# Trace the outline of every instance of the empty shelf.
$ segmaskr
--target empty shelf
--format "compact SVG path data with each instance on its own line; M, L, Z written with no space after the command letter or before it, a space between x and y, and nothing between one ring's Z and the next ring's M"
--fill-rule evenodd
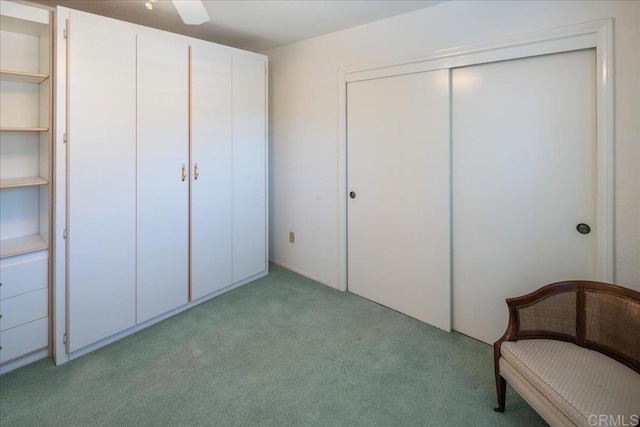
M28 83L37 84L41 83L46 80L50 76L43 74L33 73L16 71L0 70L0 80L5 81L11 82Z
M49 128L47 127L0 127L0 131L13 132L45 132L49 130Z
M40 235L31 235L22 237L4 240L0 240L0 258L32 252L47 249L48 245Z
M48 181L42 177L37 176L33 177L12 178L0 180L0 188L12 188L19 187L34 186L47 185Z

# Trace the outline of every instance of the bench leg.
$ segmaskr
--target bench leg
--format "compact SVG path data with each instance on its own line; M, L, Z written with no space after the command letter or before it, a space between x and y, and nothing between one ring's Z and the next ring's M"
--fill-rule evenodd
M506 381L503 377L498 374L496 377L496 387L497 391L498 407L494 408L494 411L502 413L505 409L506 391Z
M494 411L502 413L505 409L506 391L506 381L500 374L499 363L500 357L501 359L500 349L503 339L502 339L494 343L494 368L496 384L496 388L498 401L498 407L494 408Z

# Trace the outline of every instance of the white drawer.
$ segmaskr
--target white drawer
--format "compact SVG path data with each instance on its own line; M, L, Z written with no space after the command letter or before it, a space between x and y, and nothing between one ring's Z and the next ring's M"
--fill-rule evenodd
M0 319L0 331L4 331L8 329L16 327L48 316L48 288L38 290L13 297L0 300L0 313L2 316Z
M3 283L0 287L0 299L10 298L21 294L48 287L48 258L38 258L40 259L31 260L14 264L3 265L0 269L0 283Z
M48 318L45 318L16 327L0 333L0 363L4 363L27 354L47 347L48 341Z

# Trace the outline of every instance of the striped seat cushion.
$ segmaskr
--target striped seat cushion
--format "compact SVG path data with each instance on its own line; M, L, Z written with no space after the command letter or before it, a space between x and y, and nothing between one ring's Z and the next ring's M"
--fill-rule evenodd
M534 386L555 404L559 410L577 425L584 426L599 425L596 421L602 419L597 416L610 417L628 423L622 425L634 425L640 414L640 375L628 367L598 352L580 347L571 343L554 340L537 339L512 342L504 341L501 346L501 355L509 362Z

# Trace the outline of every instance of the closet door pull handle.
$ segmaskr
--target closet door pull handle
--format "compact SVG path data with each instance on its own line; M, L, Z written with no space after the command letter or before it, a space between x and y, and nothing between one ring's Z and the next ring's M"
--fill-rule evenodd
M194 180L197 180L199 175L199 168L197 163L195 163L194 166Z
M181 176L181 180L184 182L186 178L186 167L184 163L182 166Z

